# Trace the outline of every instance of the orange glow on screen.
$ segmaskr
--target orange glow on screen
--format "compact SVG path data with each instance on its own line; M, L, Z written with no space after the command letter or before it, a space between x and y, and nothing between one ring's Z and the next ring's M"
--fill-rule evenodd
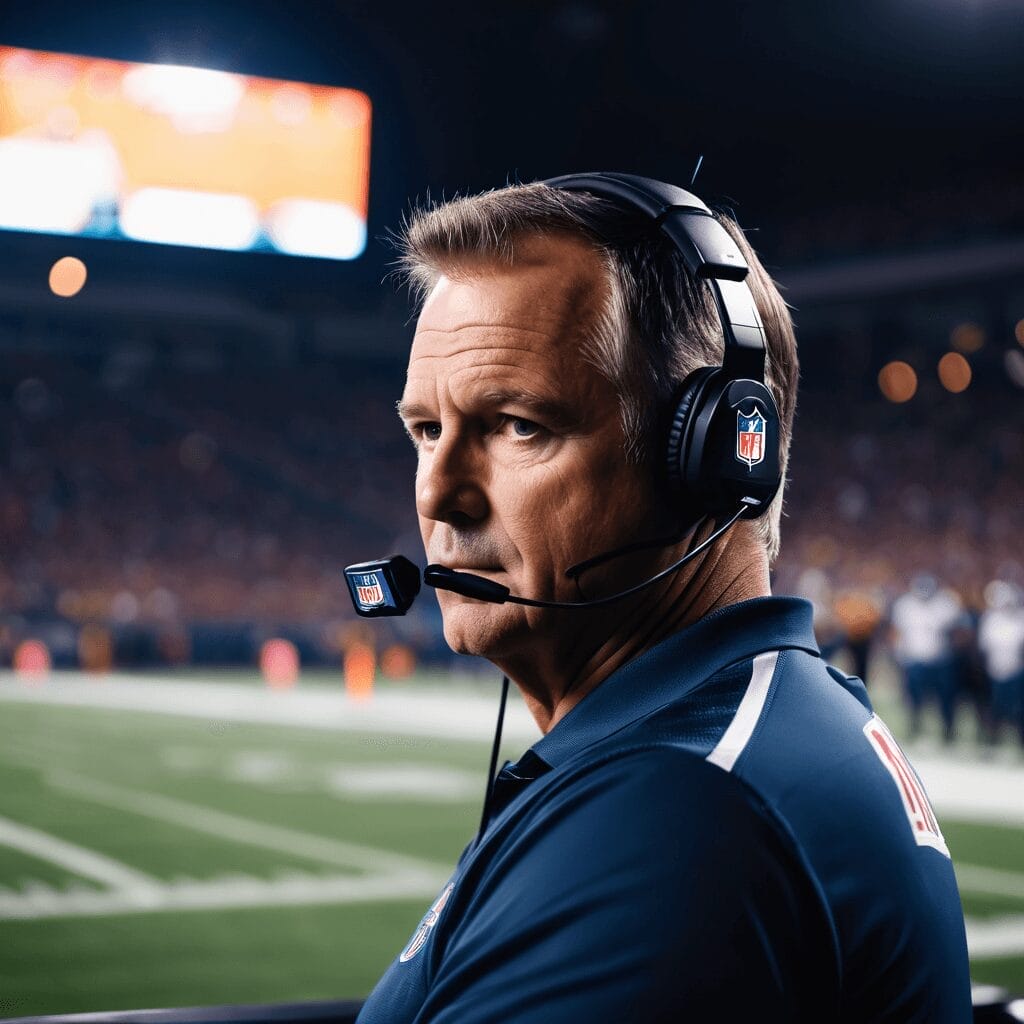
M371 107L369 97L356 90L253 77L200 68L140 64L0 46L0 166L4 167L5 189L0 198L0 227L242 250L253 249L349 259L363 252L368 201Z

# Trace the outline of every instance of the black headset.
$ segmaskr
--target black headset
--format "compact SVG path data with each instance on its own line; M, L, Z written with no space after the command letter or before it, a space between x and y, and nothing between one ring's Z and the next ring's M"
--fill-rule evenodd
M765 382L765 334L754 298L745 281L750 270L737 244L697 196L673 185L634 175L605 172L592 172L555 177L542 184L566 191L583 191L616 202L641 215L671 241L695 279L706 281L714 298L725 338L723 365L699 368L686 377L673 399L664 453L670 485L678 509L719 518L745 506L744 518L755 519L766 513L781 483L778 407Z

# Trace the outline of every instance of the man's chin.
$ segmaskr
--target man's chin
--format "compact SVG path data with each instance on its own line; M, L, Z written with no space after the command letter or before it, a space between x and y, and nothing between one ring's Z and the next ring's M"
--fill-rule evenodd
M522 610L514 606L488 604L459 597L444 600L442 607L445 640L451 649L457 653L482 657L491 660L507 652L523 634L527 627Z

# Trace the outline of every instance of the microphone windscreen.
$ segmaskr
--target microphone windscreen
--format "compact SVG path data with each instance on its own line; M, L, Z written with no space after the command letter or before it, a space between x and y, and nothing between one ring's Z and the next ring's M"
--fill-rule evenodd
M344 573L355 610L360 616L369 617L398 616L406 613L420 590L420 572L416 565L402 555L396 555L389 558L356 564L347 567Z

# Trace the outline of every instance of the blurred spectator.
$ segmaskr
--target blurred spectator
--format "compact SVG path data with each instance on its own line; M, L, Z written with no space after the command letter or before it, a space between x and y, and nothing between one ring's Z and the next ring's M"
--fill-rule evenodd
M894 654L903 671L906 695L910 709L910 736L919 735L922 709L934 698L938 704L943 722L946 742L953 740L957 682L954 667L951 633L961 620L963 609L959 598L950 589L941 589L935 577L922 573L913 579L910 590L895 601L890 613Z
M810 567L801 573L794 588L794 594L810 602L813 606L813 626L816 639L824 657L830 658L841 645L843 638L839 625L833 613L833 591L826 573L818 567Z
M984 594L987 607L979 619L978 642L991 685L993 727L997 731L1002 723L1011 723L1017 731L1020 741L1024 746L1024 610L1019 589L1006 581L994 580L986 586Z
M883 615L883 606L871 590L857 587L843 590L837 597L834 607L835 615L843 632L845 643L852 657L855 674L868 685L868 660L872 643Z
M995 738L992 719L992 692L990 680L986 671L978 641L978 626L980 611L969 604L951 631L951 641L953 649L953 665L956 693L959 700L964 700L973 707L978 744L991 745Z

